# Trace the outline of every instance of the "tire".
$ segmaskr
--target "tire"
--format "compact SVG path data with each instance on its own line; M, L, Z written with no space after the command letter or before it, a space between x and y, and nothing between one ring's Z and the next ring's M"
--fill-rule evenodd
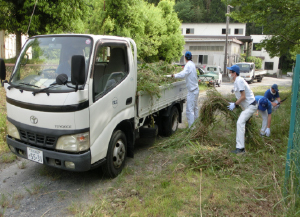
M110 178L114 178L120 174L125 165L125 163L127 152L127 140L125 134L120 130L116 130L118 131L114 131L112 136L110 140L107 155L107 159L105 164L104 165L104 172L105 170Z
M162 122L163 128L164 136L170 136L177 131L179 122L179 114L178 110L176 106L173 106L171 110L170 115L164 119L163 124Z
M218 87L222 86L221 85L221 81L219 82L218 83Z

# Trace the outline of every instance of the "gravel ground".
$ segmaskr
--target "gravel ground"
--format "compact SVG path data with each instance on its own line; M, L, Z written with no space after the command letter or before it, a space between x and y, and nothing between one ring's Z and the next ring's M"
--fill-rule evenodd
M7 207L3 216L22 216L26 217L45 216L72 216L67 208L71 206L72 202L82 202L84 203L93 202L92 193L97 189L105 189L111 186L117 179L112 180L104 177L100 169L96 169L91 171L79 173L64 171L42 165L24 159L20 159L12 164L4 164L0 165L0 217L3 211L1 206L6 205ZM142 166L136 162L151 156L154 151L148 148L151 146L144 144L138 144L135 150L135 159L127 158L127 165L135 170L140 170ZM257 82L250 84L250 88L261 86L270 86L274 83L278 83L279 90L281 86L291 86L292 82L291 77L284 77L280 79L274 78L266 77L259 83ZM216 89L223 94L229 94L233 86L233 83L224 83ZM187 126L185 111L184 108L183 123L178 127L183 128ZM205 97L205 93L199 94L199 107Z

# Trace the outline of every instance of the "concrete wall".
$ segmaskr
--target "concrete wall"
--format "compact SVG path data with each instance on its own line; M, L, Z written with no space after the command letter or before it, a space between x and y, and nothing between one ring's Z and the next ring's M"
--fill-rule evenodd
M225 36L227 34L222 34L222 29L226 29L226 23L182 23L181 30L182 28L182 34L185 35L204 35L209 36L207 35L217 36L221 35ZM246 32L246 24L244 23L229 23L229 31L227 32L231 33L227 35L231 36L245 36ZM235 34L235 29L242 29L242 34ZM194 29L194 33L191 33L187 34L187 29Z
M271 58L268 53L265 49L263 49L260 51L254 51L253 48L254 44L259 43L263 40L263 39L268 38L272 36L262 35L251 35L252 39L253 39L252 48L252 54L250 55L257 57L262 57L262 69L266 70L267 72L267 73L272 74L278 73L279 57L277 57ZM267 70L265 68L265 64L266 62L273 63L273 70Z
M217 65L221 67L223 71L224 69L225 47L225 40L217 40L204 39L200 40L186 40L186 44L184 45L183 56L186 51L191 51L193 58L192 60L195 64L204 68L208 65ZM228 65L230 66L239 61L240 54L241 50L240 46L241 44L242 43L237 40L233 39L235 40L230 39L229 41L228 39L228 48L227 46L228 54ZM196 49L194 48L198 46L214 47L215 49L217 46L219 50L206 50ZM206 62L200 62L201 58L198 57L202 55L202 61L205 55L206 56L207 60ZM183 57L182 55L180 63L185 65L184 59L184 55Z
M0 31L0 58L2 58L7 59L12 58L16 56L16 37L14 34L10 34L5 36L5 31L1 30ZM23 35L22 36L22 46L23 46L27 39L27 37Z

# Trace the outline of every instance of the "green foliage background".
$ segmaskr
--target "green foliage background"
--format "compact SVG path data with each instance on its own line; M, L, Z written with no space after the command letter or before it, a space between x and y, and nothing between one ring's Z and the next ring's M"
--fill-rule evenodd
M99 34L114 35L133 38L137 45L139 58L147 62L154 62L160 60L170 62L181 57L181 52L183 48L184 42L183 36L181 35L180 28L181 24L174 9L173 9L175 2L171 0L162 0L156 6L142 0L106 0L104 5L104 1L94 1L97 12L93 13L89 23L89 32L93 34Z

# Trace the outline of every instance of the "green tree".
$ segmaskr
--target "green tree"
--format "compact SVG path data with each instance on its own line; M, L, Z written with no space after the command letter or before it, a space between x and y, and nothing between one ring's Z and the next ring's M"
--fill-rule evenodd
M101 34L114 35L133 38L137 44L139 57L147 62L151 62L159 60L164 60L169 62L180 57L184 42L183 37L180 31L180 23L176 13L173 8L175 1L167 0L160 1L157 6L148 3L142 0L105 0L105 9L99 5L99 13L95 13L92 17L89 26L90 33L95 34Z
M262 61L259 57L249 56L246 58L246 62L254 62L256 70L257 69L261 69L262 67Z
M72 32L81 33L79 32L84 32L84 16L88 14L89 8L87 4L88 0L42 0L38 1L34 0L0 0L0 28L16 35L16 53L19 54L21 49L21 35L28 32L29 36L40 34ZM31 17L34 9L34 15ZM28 28L30 23L30 28Z
M294 51L300 43L300 27L299 29L300 18L299 14L300 8L299 0L263 0L265 1L257 0L231 0L230 4L239 10L234 11L229 15L240 22L252 22L259 27L263 27L263 33L269 35L273 36L262 41L262 46L267 50L271 57L277 56L281 56L287 53L287 52Z
M195 15L193 11L193 7L192 3L188 0L183 0L178 2L177 2L174 7L174 9L177 13L179 19L184 23L192 23L194 21L194 17Z

